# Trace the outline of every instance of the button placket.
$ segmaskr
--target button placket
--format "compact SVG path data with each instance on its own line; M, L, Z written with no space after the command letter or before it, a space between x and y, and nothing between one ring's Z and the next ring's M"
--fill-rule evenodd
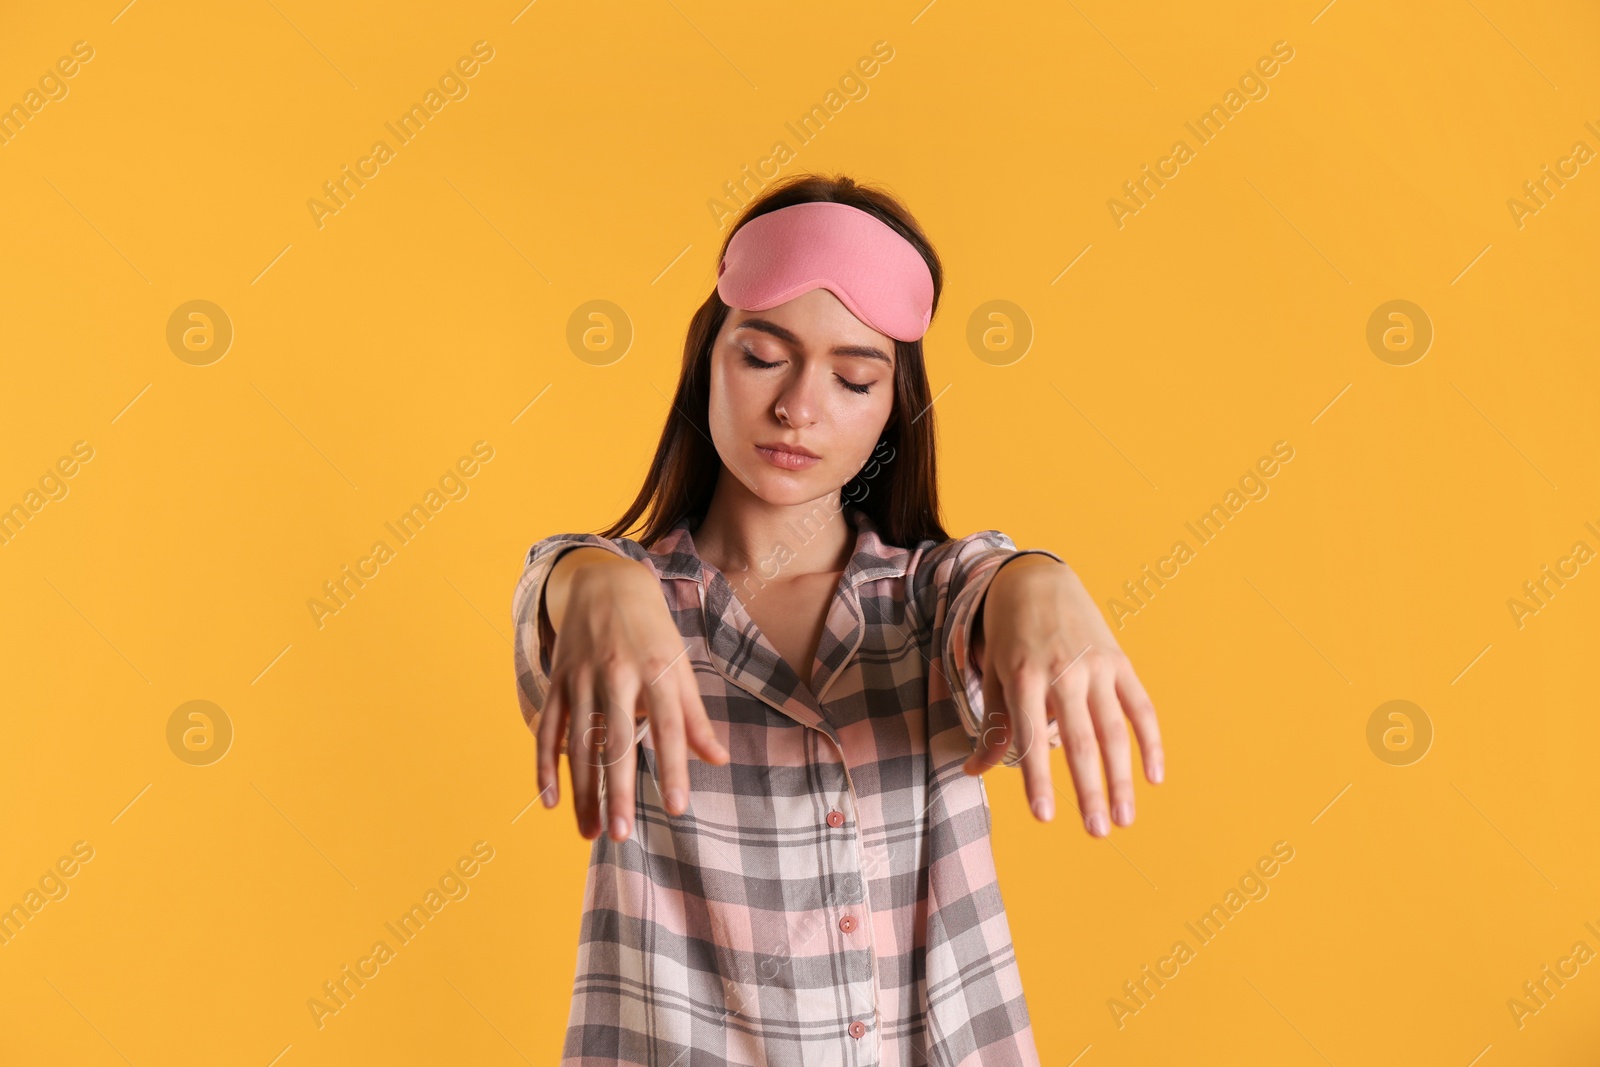
M854 824L845 839L845 847L850 850L852 858L851 896L856 898L855 906L861 916L870 916L871 908L859 821ZM873 927L869 925L861 929L865 943L866 973L851 983L865 988L867 1020L876 1018L879 998L876 944ZM857 797L848 759L843 757L841 764L845 777L847 805L858 811ZM858 919L855 914L848 914L840 918L839 927L845 934L851 934L864 924L864 918ZM848 1024L847 1032L853 1039L860 1040L868 1034L869 1022L859 1018ZM843 826L846 817L839 808L831 808L825 820L832 827ZM878 1050L875 1042L866 1055L875 1055ZM842 743L839 747L842 758L844 754Z

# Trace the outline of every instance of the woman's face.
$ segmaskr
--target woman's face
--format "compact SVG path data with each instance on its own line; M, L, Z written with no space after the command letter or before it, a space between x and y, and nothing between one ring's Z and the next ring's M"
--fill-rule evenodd
M715 341L711 361L709 424L713 441L725 466L756 496L773 505L797 505L830 496L849 482L869 460L894 408L895 341L857 319L829 290L818 288L763 312L731 309ZM771 450L785 447L815 454L815 460Z

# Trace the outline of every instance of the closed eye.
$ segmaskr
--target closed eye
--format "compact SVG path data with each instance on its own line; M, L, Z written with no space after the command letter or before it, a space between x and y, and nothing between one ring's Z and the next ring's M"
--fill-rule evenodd
M747 347L741 346L746 365L756 369L769 369L777 367L780 363L764 361L755 356L754 352ZM870 392L872 385L855 383L836 374L835 377L842 386L857 394L866 394Z

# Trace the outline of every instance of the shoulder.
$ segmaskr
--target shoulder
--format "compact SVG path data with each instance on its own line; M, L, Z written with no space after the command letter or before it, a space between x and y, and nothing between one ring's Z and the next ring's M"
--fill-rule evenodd
M986 561L1003 559L1018 551L1011 537L1000 530L989 529L942 541L925 540L910 548L906 574L906 594L918 619L933 619L942 614L939 606L957 595Z

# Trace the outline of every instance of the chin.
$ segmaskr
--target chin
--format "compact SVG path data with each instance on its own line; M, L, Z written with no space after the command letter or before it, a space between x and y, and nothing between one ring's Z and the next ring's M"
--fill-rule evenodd
M808 471L806 478L785 477L781 473L774 476L765 474L756 485L750 487L752 493L765 503L774 506L795 506L811 503L843 487L826 478L817 478L814 471Z
M754 492L763 502L775 506L796 506L810 502L827 493L827 489L818 489L791 482L786 484L768 484L756 487Z

